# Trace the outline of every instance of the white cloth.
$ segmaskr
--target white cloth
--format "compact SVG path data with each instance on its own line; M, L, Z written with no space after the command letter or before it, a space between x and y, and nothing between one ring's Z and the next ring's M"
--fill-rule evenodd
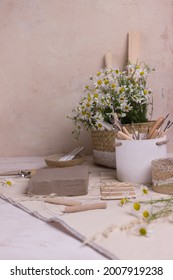
M63 214L63 206L56 205L45 203L42 198L28 198L26 194L28 183L28 179L18 178L15 182L14 186L10 187L0 186L0 197L7 200L29 213L45 221L53 221L61 223L61 225L78 237L82 241L89 240L91 246L104 255L111 259L135 259L173 259L173 250L171 244L173 233L173 223L168 221L168 219L161 219L157 222L154 222L151 226L152 231L149 237L144 237L135 235L129 230L120 230L121 225L128 225L136 219L131 215L130 210L131 205L122 207L120 207L118 201L107 201L107 209L103 209ZM111 171L108 169L93 165L90 161L83 164L89 165L90 176L89 181L89 192L87 196L75 197L72 199L79 200L84 204L85 203L99 202L101 200L99 187L100 181L100 173ZM144 198L140 192L139 186L136 186L136 192L139 199ZM164 197L151 191L149 196L153 198L156 197ZM91 238L96 237L96 239Z

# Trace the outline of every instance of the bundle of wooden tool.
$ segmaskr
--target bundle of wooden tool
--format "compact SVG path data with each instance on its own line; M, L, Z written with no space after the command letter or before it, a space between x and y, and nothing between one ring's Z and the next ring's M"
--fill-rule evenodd
M173 124L173 121L172 123L169 119L165 127L163 129L163 124L164 124L166 119L168 118L169 114L165 117L159 117L150 129L148 129L147 133L140 133L135 129L135 125L132 123L131 125L133 133L129 133L129 132L125 126L121 122L118 118L117 114L115 112L114 117L114 122L113 124L109 124L104 122L102 122L102 125L108 130L114 130L118 133L116 133L116 138L123 140L142 140L159 138L164 136L168 130Z

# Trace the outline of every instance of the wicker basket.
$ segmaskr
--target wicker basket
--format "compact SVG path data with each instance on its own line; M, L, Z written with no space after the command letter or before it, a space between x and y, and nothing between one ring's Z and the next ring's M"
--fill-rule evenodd
M126 129L130 132L128 133L133 133L133 131L134 133L133 128L139 132L140 133L148 133L152 127L155 123L157 121L148 121L150 122L140 123L134 123L133 125L131 124L127 124L125 125Z
M104 130L106 131L92 131L91 134L93 149L93 157L94 163L108 167L112 168L116 168L115 151L115 142L116 132L114 131L110 131ZM138 123L134 124L134 128L141 133L148 133L152 126L154 125L155 121L149 121L151 122L143 123ZM133 133L132 125L131 124L127 124L125 125L124 125L128 130L131 133Z
M172 195L173 193L173 158L163 158L161 159L153 160L151 164L152 168L152 182L153 186L152 187L153 190L159 193Z
M112 131L92 131L91 133L93 149L93 159L94 163L108 167L113 168L117 167L116 166L115 159L115 140L116 132Z
M65 161L59 161L59 158L63 156L62 154L59 155L57 154L53 155L52 155L45 158L45 161L48 167L52 167L53 168L57 167L61 168L64 167L68 167L82 164L84 160L84 156L80 155L77 155L73 160Z

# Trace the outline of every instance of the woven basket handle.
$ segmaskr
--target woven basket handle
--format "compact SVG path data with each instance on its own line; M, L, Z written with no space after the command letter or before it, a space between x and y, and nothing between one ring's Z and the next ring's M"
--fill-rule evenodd
M122 143L120 142L116 143L115 144L116 147L122 146Z
M157 142L156 141L156 145L160 146L163 145L167 144L168 142L168 140L163 140L165 141ZM122 144L123 143L119 142L114 145L117 147L122 146Z
M156 141L156 145L161 146L159 145L164 145L168 143L168 140L163 140L165 141L157 142Z

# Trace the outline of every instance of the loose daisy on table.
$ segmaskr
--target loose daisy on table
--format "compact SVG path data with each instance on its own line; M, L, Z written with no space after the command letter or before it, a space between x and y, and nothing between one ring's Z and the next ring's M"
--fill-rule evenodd
M5 179L0 180L0 185L6 187L12 187L14 185L14 181L8 178L3 178Z
M151 230L149 226L144 223L144 224L137 225L133 227L132 232L132 234L139 236L148 237L151 235Z
M141 184L140 189L142 193L142 194L147 195L149 192L149 190L147 186L143 185L142 186Z
M132 215L142 219L143 219L146 223L151 216L152 214L152 206L150 205L146 205L139 202L135 202L131 204L131 208L130 212Z

